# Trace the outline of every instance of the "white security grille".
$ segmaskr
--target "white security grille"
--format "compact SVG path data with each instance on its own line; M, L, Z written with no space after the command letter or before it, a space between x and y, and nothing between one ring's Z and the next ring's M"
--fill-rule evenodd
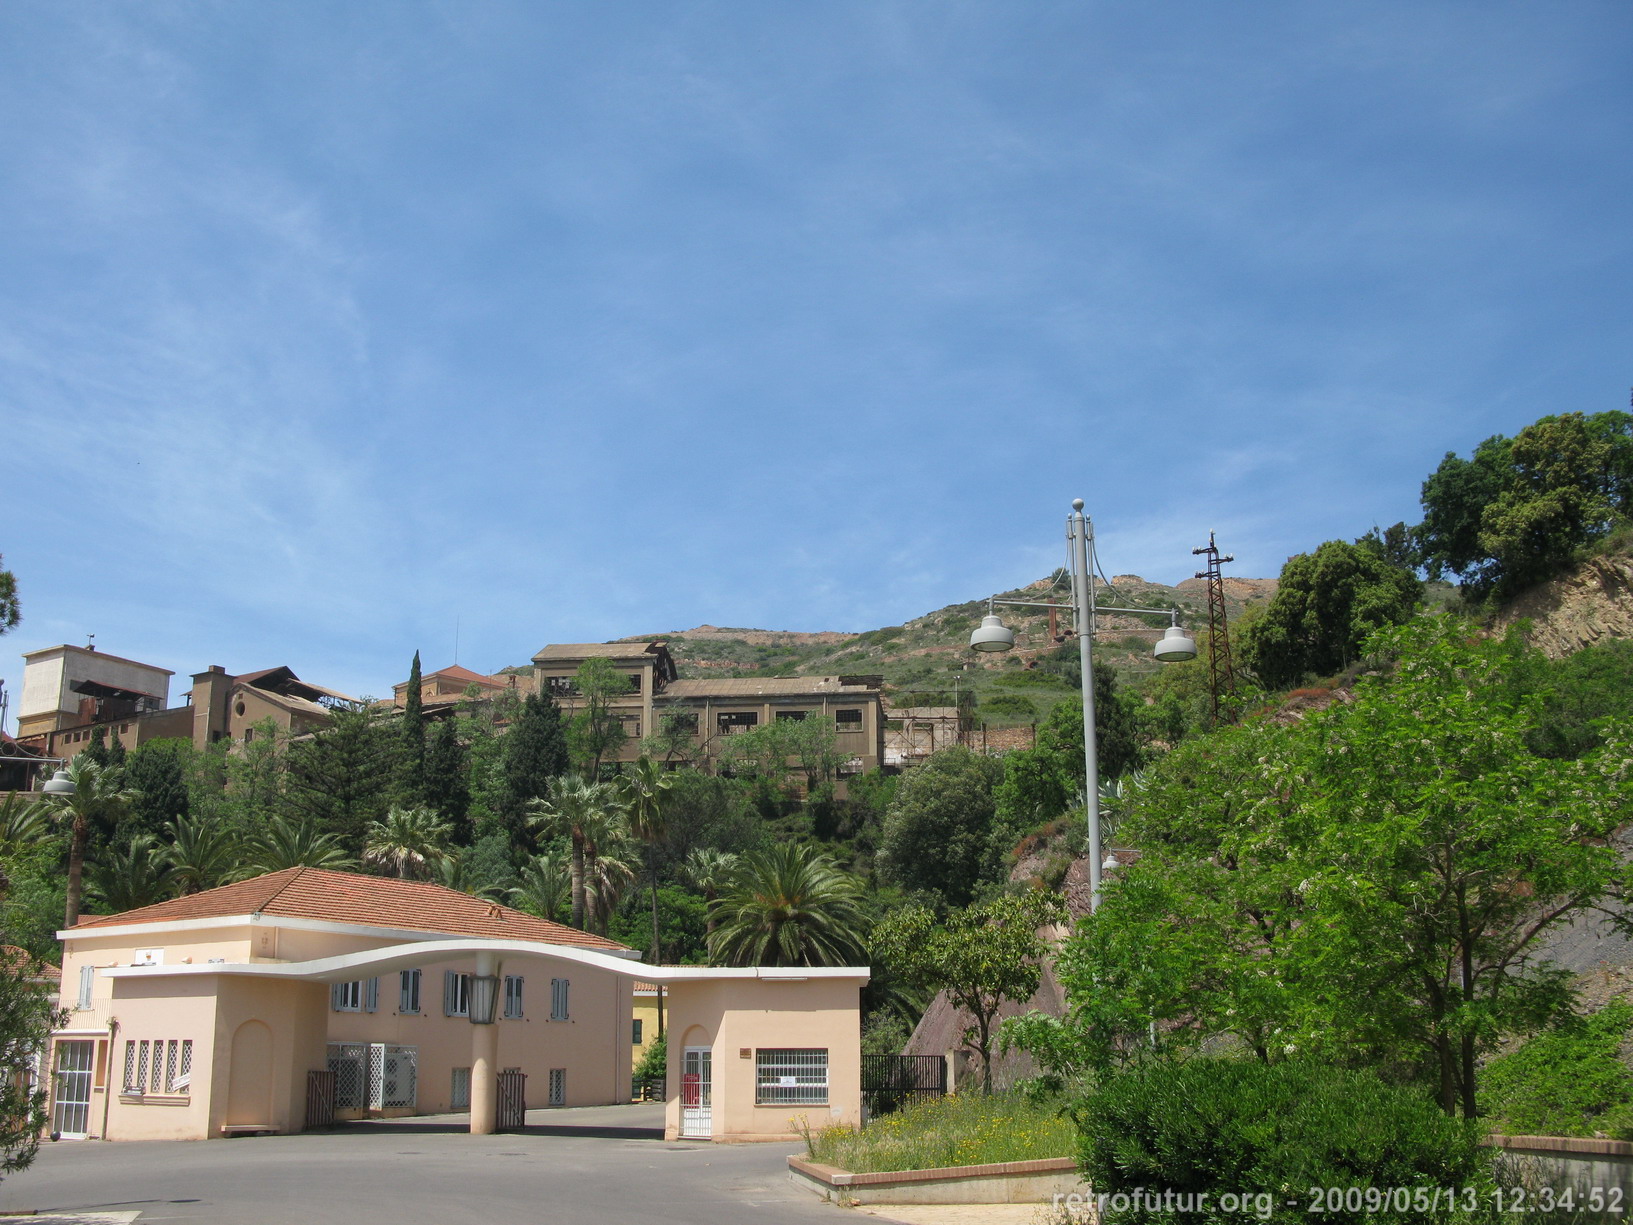
M345 1109L413 1107L417 1105L417 1048L382 1044L332 1043L328 1045L327 1066L335 1075L335 1108Z
M373 1108L378 1108L382 1105L384 1069L383 1064L383 1053L378 1044L370 1044L367 1068L368 1088L368 1105Z
M549 1069L548 1089L549 1093L549 1106L561 1106L565 1104L566 1093L565 1089L566 1077L566 1069L560 1068Z
M380 1064L381 1070L378 1104L382 1108L413 1107L417 1104L417 1048L402 1046L383 1046L381 1050Z
M828 1103L828 1049L761 1049L756 1052L756 1105L822 1105Z
M330 1043L328 1047L327 1067L335 1074L335 1107L339 1109L362 1109L368 1101L367 1084L368 1046L360 1043Z
M452 1078L450 1110L465 1110L470 1108L470 1083L471 1069L467 1067L457 1067L452 1070Z

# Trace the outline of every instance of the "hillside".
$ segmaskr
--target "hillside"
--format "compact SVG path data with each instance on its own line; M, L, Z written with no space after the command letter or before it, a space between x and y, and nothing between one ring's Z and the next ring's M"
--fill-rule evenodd
M943 607L902 623L858 633L778 631L705 625L687 630L627 636L620 641L666 640L682 677L882 674L897 705L952 705L965 693L983 700L1000 691L1010 695L1010 717L1022 723L1045 714L1067 689L1056 675L1028 667L1071 639L1050 637L1048 612L1037 609L998 609L1009 625L1017 631L1017 650L1002 655L979 655L968 648L968 635L986 612L985 598ZM1171 587L1129 575L1113 578L1113 588L1099 595L1103 603L1158 609L1180 608L1183 623L1194 630L1206 627L1206 582L1191 578ZM1149 651L1164 622L1119 614L1102 614L1096 654L1130 680L1155 668ZM1276 588L1275 579L1225 579L1227 613L1234 620L1252 603L1266 601ZM1052 576L1001 596L1035 600L1067 599L1067 587ZM1059 627L1064 630L1069 616L1063 609Z

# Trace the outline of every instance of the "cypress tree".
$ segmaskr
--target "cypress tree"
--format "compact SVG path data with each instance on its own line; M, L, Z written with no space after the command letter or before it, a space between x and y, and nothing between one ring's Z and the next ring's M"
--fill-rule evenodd
M425 803L425 777L426 757L425 728L421 696L422 676L420 654L416 649L411 666L400 729L403 745L400 788L404 804L411 807Z
M424 802L449 821L453 829L454 841L462 845L470 845L473 835L469 814L470 792L467 780L468 765L466 750L459 740L455 720L448 718L439 722L426 747L423 781Z
M502 818L514 841L525 846L531 841L526 832L526 806L531 800L545 796L550 780L566 773L570 763L566 736L558 707L548 694L533 693L528 696L504 740L504 790Z

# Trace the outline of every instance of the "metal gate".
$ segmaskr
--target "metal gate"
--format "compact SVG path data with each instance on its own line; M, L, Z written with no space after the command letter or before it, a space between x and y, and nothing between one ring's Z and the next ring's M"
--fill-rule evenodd
M862 1070L862 1088L865 1101L871 1114L878 1115L889 1113L914 1100L945 1095L947 1087L947 1062L945 1056L927 1055L884 1055L863 1055Z
M63 1138L83 1139L88 1135L95 1045L94 1041L58 1041L56 1048L57 1058L52 1126L52 1133Z
M525 1126L525 1093L526 1075L518 1069L506 1069L498 1074L497 1112L496 1125L497 1130L519 1129Z
M706 1047L689 1047L684 1050L681 1083L681 1137L706 1139L712 1137L712 1050Z
M329 1070L310 1070L308 1074L305 1125L307 1129L332 1125L334 1121L336 1074Z

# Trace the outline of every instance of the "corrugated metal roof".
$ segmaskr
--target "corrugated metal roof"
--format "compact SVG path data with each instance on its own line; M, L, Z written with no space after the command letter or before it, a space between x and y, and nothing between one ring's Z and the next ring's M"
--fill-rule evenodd
M115 915L83 917L73 931L109 926L239 916L254 913L461 936L530 940L604 950L623 950L623 944L434 884L299 866Z
M845 685L839 677L795 677L773 678L761 677L686 679L670 682L663 695L676 698L739 697L791 695L826 695L863 697L880 692L877 688L864 685Z
M664 644L656 642L640 643L619 642L614 643L558 644L547 645L532 657L535 663L582 660L592 658L623 659L645 659L665 649Z

